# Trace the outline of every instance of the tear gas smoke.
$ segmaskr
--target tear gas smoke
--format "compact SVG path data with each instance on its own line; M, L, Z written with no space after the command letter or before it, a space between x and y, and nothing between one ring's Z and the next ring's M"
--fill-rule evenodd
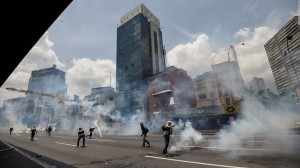
M180 133L179 141L176 142L175 145L171 146L170 151L176 151L187 150L190 148L187 146L199 145L203 140L202 134L197 131L192 127L192 123L190 121L186 121L184 128ZM180 122L179 121L180 125L177 129L179 128L179 129L183 127L183 124L181 120Z
M141 133L140 122L144 121L145 116L143 112L139 110L137 110L135 114L130 117L128 121L127 119L122 121L124 124L121 128L119 135L139 135Z
M24 132L29 133L32 126L36 126L37 130L45 130L51 124L53 129L56 133L71 134L77 134L78 128L82 128L88 132L89 128L94 124L97 129L100 137L102 137L103 133L108 134L131 135L135 135L140 134L140 127L139 123L144 120L145 116L142 111L138 110L129 119L121 117L121 111L114 111L115 108L113 103L102 105L95 105L95 102L81 101L83 102L71 102L67 101L63 104L53 103L51 107L45 108L41 105L39 108L31 110L24 111L24 107L25 105L19 101L11 102L5 104L5 109L2 114L1 123L6 125L5 129L9 130L10 127L14 127L14 132Z
M291 134L291 129L293 125L294 118L298 116L289 109L287 104L281 104L280 101L274 101L272 109L265 106L254 97L248 94L244 94L244 101L241 108L242 113L240 117L236 120L235 125L231 125L227 128L222 129L219 134L219 140L210 143L210 147L217 148L228 149L231 157L235 157L241 155L249 155L249 152L245 152L233 150L230 150L230 148L262 148L271 150L273 152L268 154L284 153L288 154L292 154L295 149L295 145L296 141Z

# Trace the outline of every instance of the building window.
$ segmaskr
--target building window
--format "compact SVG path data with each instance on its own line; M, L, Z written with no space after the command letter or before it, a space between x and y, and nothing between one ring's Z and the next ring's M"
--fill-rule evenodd
M210 93L210 98L214 98L214 93Z
M206 95L204 94L200 95L199 96L200 101L201 100L206 99Z

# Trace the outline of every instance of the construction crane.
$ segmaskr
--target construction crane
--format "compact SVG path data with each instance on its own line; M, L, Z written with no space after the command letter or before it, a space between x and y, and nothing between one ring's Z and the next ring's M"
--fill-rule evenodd
M14 88L6 88L7 90L21 92L27 94L36 94L41 96L50 97L50 98L58 100L59 103L64 104L64 98L61 96L53 94L48 93L44 93L31 90L18 89Z

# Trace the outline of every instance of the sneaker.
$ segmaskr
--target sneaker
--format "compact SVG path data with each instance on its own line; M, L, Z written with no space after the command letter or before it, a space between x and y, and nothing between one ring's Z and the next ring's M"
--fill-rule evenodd
M164 155L167 157L170 155L166 154Z

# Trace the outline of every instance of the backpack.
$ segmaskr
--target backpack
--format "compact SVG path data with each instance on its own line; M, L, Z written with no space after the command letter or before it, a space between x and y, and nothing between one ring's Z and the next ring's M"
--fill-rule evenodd
M149 131L150 130L146 127L144 127L145 132L148 133Z
M161 126L162 130L162 131L166 131L166 126L164 125Z

